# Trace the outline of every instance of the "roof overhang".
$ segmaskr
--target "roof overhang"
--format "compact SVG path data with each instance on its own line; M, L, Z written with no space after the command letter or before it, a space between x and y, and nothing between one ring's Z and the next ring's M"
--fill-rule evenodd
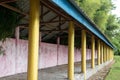
M76 20L83 25L95 35L108 45L112 48L114 48L114 46L112 44L105 36L96 26L86 15L82 12L80 8L78 8L78 5L77 7L73 0L50 0L53 4L54 2L54 4L62 9L72 17Z

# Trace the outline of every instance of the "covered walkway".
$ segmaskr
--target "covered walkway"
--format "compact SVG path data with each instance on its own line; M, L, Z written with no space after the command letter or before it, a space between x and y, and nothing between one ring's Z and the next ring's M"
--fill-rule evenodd
M58 50L60 46L60 44L69 46L68 47L68 53L66 57L65 58L65 59L69 58L66 61L68 65L55 67L39 71L39 80L55 80L52 78L58 78L57 80L61 79L62 80L66 79L70 80L74 80L74 78L76 78L75 80L80 79L84 80L86 79L96 71L104 65L112 60L113 60L113 51L114 47L112 44L105 36L97 27L82 11L75 3L74 0L24 0L10 0L12 1L8 1L0 3L0 5L18 13L23 16L23 17L16 30L16 43L19 42L20 36L19 32L21 32L28 41L28 61L25 62L28 62L27 75L27 77L25 73L24 75L20 74L22 76L16 75L16 76L20 77L20 79L18 80L22 80L21 78L26 78L24 79L31 80L38 80L38 64L39 58L37 57L41 56L41 53L39 53L39 47L42 47L38 45L42 42L45 42L50 43L57 44L57 47L56 54L52 55L49 55L47 63L49 61L51 57L53 57L58 54ZM75 53L75 47L79 48L81 52L79 57L81 57L81 65L78 66L74 65L75 59L73 58L76 58ZM91 49L91 63L88 64L86 63L87 49ZM8 3L12 3L10 2L14 2L18 5L19 9L8 4ZM44 53L45 57L41 58L41 62L47 57ZM97 52L97 60L95 60L95 56L95 55L96 50ZM88 67L92 68L88 71L87 69ZM59 70L61 69L61 72L57 72L58 68ZM14 53L20 53L18 50ZM43 51L47 51L46 47ZM95 65L95 61L96 61L97 66ZM14 78L17 80L16 77L12 76ZM64 67L63 71L61 68ZM51 50L51 54L52 52L54 50ZM28 35L29 35L29 39L28 40ZM78 75L82 74L82 76ZM48 47L51 48L51 47L52 46ZM64 62L65 61L61 62L64 63ZM29 12L30 14L27 13ZM7 77L10 78L12 77Z
M67 69L68 65L62 65L54 67L53 67L39 70L39 74L38 72L39 76L38 74L39 80L49 80L47 79L52 80L68 80L67 75ZM96 67L93 69L89 68L91 67L91 65L90 61L87 61L87 77L86 75L87 79L92 75L101 69L105 66L111 63L111 61L109 61L99 66L97 66L97 61L96 63ZM27 73L21 73L19 74L18 74L11 76L0 78L0 80L27 80ZM75 80L84 80L84 76L82 72L81 74L80 65L82 64L78 63L75 63L75 72L74 70L75 76Z

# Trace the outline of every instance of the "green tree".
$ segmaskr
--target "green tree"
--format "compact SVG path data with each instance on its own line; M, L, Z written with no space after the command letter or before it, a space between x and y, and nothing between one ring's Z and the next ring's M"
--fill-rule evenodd
M109 12L113 9L114 9L114 7L111 1L112 0L76 0L76 1L78 5L78 7L79 5L81 9L82 8L84 12L88 15L91 20L95 22L96 26L97 24L98 26L102 32L104 32L106 28L106 25L108 17Z
M106 29L106 25L108 17L108 13L107 15L104 11L100 10L102 11L97 11L94 17L94 21L96 25L97 23L97 25L102 32L104 33L105 29Z
M94 14L95 14L97 9L99 9L99 8L101 4L100 5L100 0L76 0L76 1L78 5L79 6L83 9L81 10L85 10L84 11L90 18L91 19L93 20L94 18Z
M8 9L4 7L0 6L0 40L4 40L8 37L9 37L13 36L15 28L16 28L20 20L20 18L19 14ZM14 3L11 3L13 4L9 4L16 7L18 6Z
M106 35L109 39L114 45L116 47L115 51L115 55L116 54L120 55L120 40L119 42L120 38L119 35L120 37L120 21L118 17L117 19L115 15L109 15L109 17L107 21L107 25L105 26L107 26L105 32Z
M83 10L86 14L87 15L88 15L91 20L95 22L95 23L98 27L107 37L114 45L116 47L115 52L115 54L119 54L120 56L120 36L119 38L120 34L120 17L118 18L114 15L110 14L110 11L114 9L115 8L111 1L112 0L76 0L77 3L79 7L83 9Z

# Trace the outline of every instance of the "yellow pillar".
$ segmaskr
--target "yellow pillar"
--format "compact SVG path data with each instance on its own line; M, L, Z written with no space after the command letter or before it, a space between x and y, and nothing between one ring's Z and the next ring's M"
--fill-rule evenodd
M106 46L106 62L107 60L107 44Z
M106 62L108 59L108 50L106 45Z
M111 50L111 60L112 58L112 48Z
M110 46L109 48L109 61L110 59Z
M113 52L113 60L114 58L114 50Z
M97 62L99 66L100 64L100 51L101 53L100 48L100 40L98 40L98 46L97 44L98 48L97 46L98 50L97 48L98 52L98 56L97 54L98 59L97 61L99 62Z
M28 67L27 80L38 80L38 56L39 42L39 21L40 23L39 17L40 13L39 9L40 5L39 6L40 1L38 0L30 0L30 16L29 31L29 39L28 54Z
M40 22L39 18L40 14L38 13L40 13L39 9L40 5L39 6L40 1L38 0L30 0L30 15L29 30L29 39L28 54L28 67L27 80L38 80L38 56L39 42L39 22Z
M112 61L113 59L113 49L112 51Z
M92 59L91 63L92 62L91 64L91 68L94 68L95 66L95 38L92 34L92 40L91 41L92 45L91 50L91 61Z
M86 31L84 30L82 30L82 35L81 40L82 38L81 42L82 46L81 44L81 53L82 51L81 56L82 54L81 59L82 65L81 66L81 70L85 75L86 73Z
M110 49L110 61L111 59L111 47Z
M103 62L103 43L101 41L101 65Z
M112 51L112 61L113 59L113 49Z
M108 49L108 62L109 60L109 47L107 47Z
M103 62L105 62L105 56L106 58L105 53L105 45L103 43Z
M104 47L104 42L103 44L103 62L105 62L105 58Z
M112 48L111 50L111 60L112 58Z
M109 45L108 47L108 61L109 59Z
M91 49L92 47L91 52L91 59L92 57L91 61L92 59L91 67L94 68L95 66L95 39L93 35L92 34L92 38L91 43L92 43L91 47L92 45Z
M106 61L106 44L105 46L105 63Z
M108 59L109 61L110 59L110 48L108 46L108 56L109 54Z
M108 60L110 60L110 48L108 46Z
M106 61L106 44L105 46L105 63Z
M69 37L68 42L68 79L70 80L74 80L74 24L71 20L69 26L69 35L68 39Z
M112 53L110 48L110 61L112 58Z

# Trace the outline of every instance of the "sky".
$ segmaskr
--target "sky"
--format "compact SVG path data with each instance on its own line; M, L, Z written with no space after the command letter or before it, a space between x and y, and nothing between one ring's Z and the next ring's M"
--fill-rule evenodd
M112 14L114 14L118 17L120 17L120 0L112 0L113 4L115 4L116 9L112 11Z

